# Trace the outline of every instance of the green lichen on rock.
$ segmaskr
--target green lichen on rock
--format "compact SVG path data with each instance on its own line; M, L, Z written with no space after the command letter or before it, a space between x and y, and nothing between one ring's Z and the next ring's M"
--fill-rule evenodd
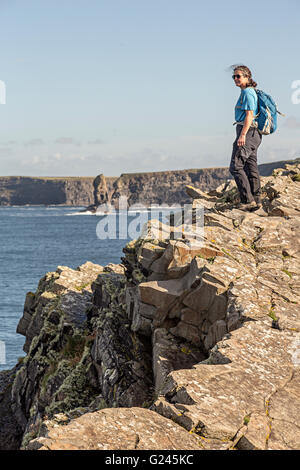
M278 322L278 319L275 313L274 307L272 306L269 311L268 314L268 315L272 320L274 322Z
M283 272L291 278L292 278L292 273L287 270L288 269L282 269L282 273Z
M133 270L132 275L133 279L139 283L140 283L144 282L147 278L146 277L141 270L142 269L137 268Z
M295 182L300 182L300 173L297 174L292 176L292 180Z
M245 416L243 422L244 425L248 425L250 421L250 414L249 414Z
M90 283L85 283L79 286L75 286L75 289L79 291L80 292L87 287L90 286Z
M47 406L45 411L47 415L51 415L58 413L72 410L81 406L88 406L96 392L89 383L86 372L88 362L90 353L90 349L86 347L79 363L71 371L53 397L51 404Z

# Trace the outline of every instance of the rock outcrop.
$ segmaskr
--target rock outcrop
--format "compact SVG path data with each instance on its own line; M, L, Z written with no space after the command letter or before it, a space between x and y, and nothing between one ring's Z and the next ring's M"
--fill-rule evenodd
M300 434L297 420L300 410L300 203L300 163L275 170L272 176L262 178L262 207L254 212L242 212L234 207L239 195L233 182L227 182L207 193L189 186L187 192L192 200L192 210L176 213L168 225L154 220L147 223L140 238L126 244L121 264L102 267L88 262L75 270L62 266L41 280L36 292L27 294L23 315L17 330L26 337L24 349L28 355L6 379L5 405L10 404L9 420L16 423L16 436L10 434L10 448L18 442L21 449L236 449L283 450L300 449ZM196 222L200 212L203 216L204 227L202 232ZM0 396L0 419L4 412Z

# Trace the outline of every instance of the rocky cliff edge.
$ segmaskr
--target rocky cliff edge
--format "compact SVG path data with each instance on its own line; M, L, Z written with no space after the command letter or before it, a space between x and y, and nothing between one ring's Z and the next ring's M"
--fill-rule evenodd
M242 212L234 207L238 197L234 183L224 184L207 194L188 186L187 191L193 201L193 209L204 207L204 238L197 237L193 210L182 219L182 212L174 215L172 229L158 221L149 221L141 238L126 244L121 264L102 267L88 262L75 270L62 266L42 278L35 293L28 293L18 331L26 337L24 349L27 355L11 372L0 373L0 435L2 448L41 449L268 449L300 449L299 417L300 411L300 242L300 164L275 170L272 176L263 178L263 207L255 212Z

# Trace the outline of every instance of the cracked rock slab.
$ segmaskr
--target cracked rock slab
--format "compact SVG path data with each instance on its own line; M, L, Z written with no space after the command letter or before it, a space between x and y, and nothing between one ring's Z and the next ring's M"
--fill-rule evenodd
M58 424L54 421L44 421L40 437L29 442L26 450L180 450L201 450L199 437L190 434L179 425L150 410L139 408L112 408L86 414L63 425Z
M213 348L208 359L195 365L189 370L177 370L170 373L161 392L162 398L155 402L153 409L165 416L171 417L189 431L196 430L203 438L233 441L238 432L247 424L239 440L241 448L252 448L259 449L274 448L295 449L300 446L300 430L297 424L297 415L299 416L299 382L298 372L299 366L290 350L292 344L299 341L299 332L283 332L271 328L267 321L248 321L240 328L229 334ZM257 417L251 420L252 415ZM256 418L260 415L261 419Z

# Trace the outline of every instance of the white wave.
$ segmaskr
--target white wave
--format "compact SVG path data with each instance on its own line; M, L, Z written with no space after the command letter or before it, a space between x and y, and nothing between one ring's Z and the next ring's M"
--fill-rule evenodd
M66 213L63 215L70 216L75 216L82 215L80 216L85 215L83 216L90 215L96 215L96 214L90 211L85 211L81 212L76 212Z

